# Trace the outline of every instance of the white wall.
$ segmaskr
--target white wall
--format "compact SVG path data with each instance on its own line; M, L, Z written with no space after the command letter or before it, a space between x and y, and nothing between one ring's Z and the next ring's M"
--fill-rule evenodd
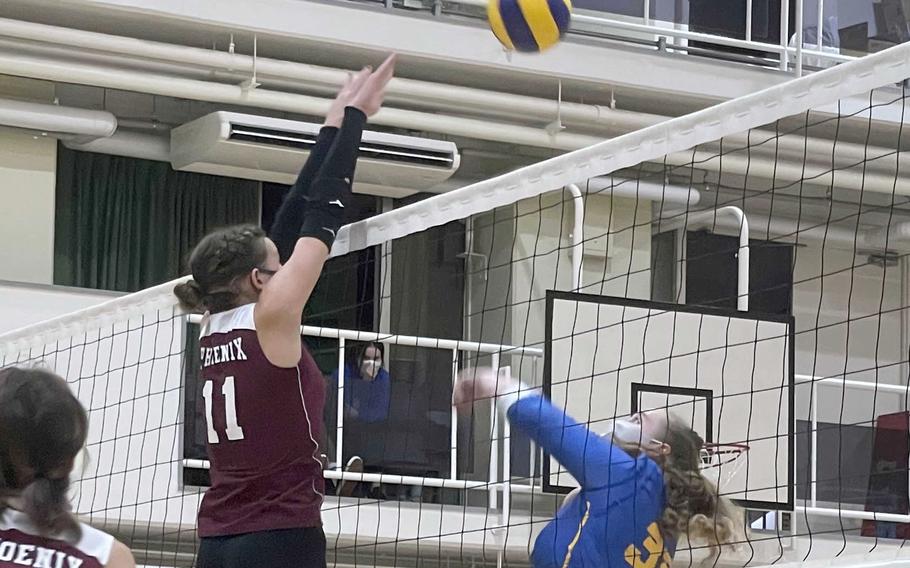
M0 257L0 279L51 284L53 280L54 215L56 166L56 140L44 138L37 139L27 134L0 130L0 202L3 206L0 210Z
M572 286L571 233L573 228L574 207L569 193L557 191L475 218L474 251L484 256L475 258L466 283L471 289L469 328L471 339L543 348L545 333L545 301L547 289L570 290ZM585 195L583 274L581 281L584 293L650 298L650 202L611 198L603 195ZM501 363L513 365L513 370L525 380L541 380L542 366L533 367L530 358L516 359Z
M0 280L6 280L50 284L53 280L56 161L56 140L0 128L0 240ZM42 82L21 80L6 77L0 86L0 97L27 97L33 100L53 100L53 86Z
M572 286L571 238L574 210L571 198L561 192L552 192L539 199L524 200L517 205L516 231L511 268L511 337L514 345L543 347L545 335L545 301L547 289L570 290ZM585 195L584 201L583 264L581 291L585 293L646 299L650 298L651 203L600 195Z
M874 382L885 384L906 384L906 367L900 363L908 358L901 348L901 276L899 267L881 268L867 264L865 255L854 256L853 251L832 248L829 244L822 252L821 244L811 244L807 247L797 249L793 304L796 321L796 373L821 377L844 376L847 380ZM819 390L820 420L850 424L868 423L880 414L902 410L905 396L871 391L845 390L838 386L821 386ZM808 416L808 387L798 389L797 417Z
M0 281L0 334L104 302L122 294L112 292L55 286L24 284Z

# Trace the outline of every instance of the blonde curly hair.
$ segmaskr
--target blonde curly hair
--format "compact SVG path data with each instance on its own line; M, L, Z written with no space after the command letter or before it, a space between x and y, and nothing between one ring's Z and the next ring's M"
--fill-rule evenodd
M701 541L708 544L714 554L722 544L736 546L744 536L740 511L733 503L720 495L718 487L701 473L701 453L705 443L700 435L678 418L672 417L668 421L668 432L664 441L671 449L668 453L652 457L662 469L665 489L665 507L659 524L664 537L676 539L684 535L690 541ZM640 445L623 448L632 455L638 455L643 451Z

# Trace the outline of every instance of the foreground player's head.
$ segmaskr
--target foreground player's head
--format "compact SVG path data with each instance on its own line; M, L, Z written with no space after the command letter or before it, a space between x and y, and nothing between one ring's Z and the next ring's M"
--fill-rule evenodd
M190 255L189 266L192 273L192 279L175 287L174 291L184 308L190 311L208 311L215 313L256 301L261 291L271 276L281 268L278 251L274 243L266 237L263 229L252 225L239 225L216 230L208 234L199 242Z
M705 440L684 421L670 415L665 411L657 410L635 414L629 419L615 421L612 437L631 454L645 453L660 465L663 471L666 496L666 505L661 521L663 532L674 537L685 535L691 540L698 539L715 544L734 543L739 532L739 522L733 506L719 494L718 488L701 474L701 454Z
M0 499L0 510L13 503L27 514L39 529L47 533L78 530L78 524L71 514L68 497L69 479L76 457L83 449L87 434L87 414L62 378L45 369L9 367L0 370Z

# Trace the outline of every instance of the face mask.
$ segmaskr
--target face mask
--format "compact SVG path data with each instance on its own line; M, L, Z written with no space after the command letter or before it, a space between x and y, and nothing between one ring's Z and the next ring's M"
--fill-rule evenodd
M615 420L612 425L611 429L607 434L616 441L629 444L640 444L643 442L641 425L625 420Z
M361 365L361 372L363 376L368 378L373 379L377 376L381 368L381 362L374 360L364 361Z

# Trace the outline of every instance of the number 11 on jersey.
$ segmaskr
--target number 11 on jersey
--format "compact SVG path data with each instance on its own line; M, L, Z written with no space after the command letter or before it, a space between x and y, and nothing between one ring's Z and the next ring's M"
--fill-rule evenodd
M221 390L224 397L225 406L226 436L229 441L243 440L244 436L243 428L239 426L237 418L234 377L229 376L224 379L224 383ZM204 385L202 393L204 398L205 406L207 429L208 442L212 444L220 443L220 439L213 425L213 395L214 381L208 380Z

